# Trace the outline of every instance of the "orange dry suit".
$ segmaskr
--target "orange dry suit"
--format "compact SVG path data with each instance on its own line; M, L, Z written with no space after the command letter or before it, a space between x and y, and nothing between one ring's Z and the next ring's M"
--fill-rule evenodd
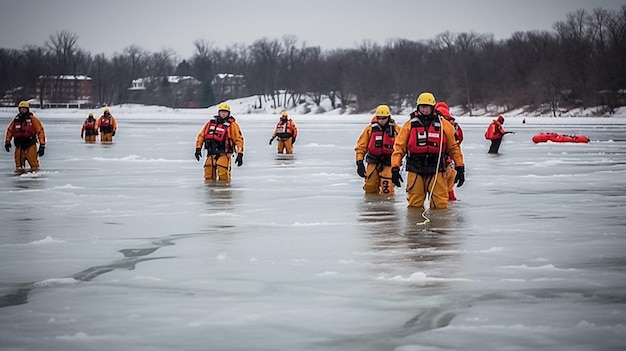
M46 137L43 125L37 117L29 111L27 113L16 115L7 128L5 138L5 145L10 143L12 138L15 146L14 159L16 169L23 169L27 160L32 170L38 170L40 165L38 158L38 152L37 143L40 143L39 152L42 156L46 141Z
M243 156L244 150L244 139L240 127L233 116L229 116L224 119L218 116L215 116L205 124L197 136L195 145L196 149L204 147L207 151L207 157L204 166L204 176L205 180L217 180L225 182L230 182L231 178L231 157L234 152Z
M408 172L406 184L408 207L423 207L427 192L431 192L430 208L446 208L448 203L447 166L446 159L449 155L454 161L457 167L464 166L463 155L456 139L453 126L445 119L437 115L421 115L417 110L410 114L410 120L403 125L394 145L394 152L392 156L392 167L401 167L403 158L406 154L406 168Z
M451 123L455 130L455 138L460 146L462 142L464 137L462 128L451 115L448 108L444 106L440 106L437 110L441 116ZM454 190L456 173L454 162L453 162L451 157L447 156L446 162L449 166L446 173L447 177L449 194L449 200L453 201L457 200Z
M294 144L298 134L298 130L296 124L292 119L285 117L281 116L272 135L271 139L278 138L277 151L279 153L285 152L288 154L293 154L293 144Z
M98 134L98 132L96 128L96 119L92 117L88 117L84 122L82 125L81 130L81 137L82 139L84 135L84 140L87 142L94 142L96 141L96 137Z
M111 142L116 133L117 127L116 120L112 114L106 114L106 113L99 117L96 123L95 129L100 131L100 142Z
M378 193L384 195L393 195L395 188L391 180L391 157L395 140L400 130L394 119L389 118L387 124L383 125L379 124L376 116L374 116L369 125L365 127L358 139L355 149L357 162L365 160L367 163L363 188L366 193Z

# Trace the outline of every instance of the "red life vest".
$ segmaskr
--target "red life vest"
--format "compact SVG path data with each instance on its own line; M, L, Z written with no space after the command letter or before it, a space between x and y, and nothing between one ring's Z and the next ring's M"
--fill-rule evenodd
M484 135L487 140L495 140L500 139L503 135L500 130L500 126L498 122L495 120L490 124L485 132L485 135Z
M90 118L86 119L83 125L83 130L84 130L86 135L95 135L96 133L95 126L96 120L94 119L88 119Z
M455 133L455 138L458 144L460 144L463 140L463 132L460 126L455 120L454 118L448 115L448 118L444 115L443 115L450 124L454 127Z
M204 140L205 149L207 149L210 155L228 153L233 152L233 144L229 134L229 127L234 118L230 117L226 119L221 119L215 118L210 120L207 124L205 129Z
M434 154L445 153L447 146L447 140L442 129L441 121L437 118L435 119L426 127L420 118L415 116L410 119L411 127L407 147L409 155Z
M104 133L111 133L113 130L113 126L112 121L110 116L103 116L99 118L99 127L101 132Z
M107 128L111 127L111 121L110 117L103 117L102 119L101 117L100 127L103 128Z
M89 120L89 119L84 122L83 126L85 130L93 130L95 126L95 119Z
M32 123L31 114L30 114L25 118L21 118L19 114L14 118L13 133L14 138L18 139L27 138L33 138L37 135L34 127Z
M211 119L207 124L205 130L204 141L213 141L221 143L228 139L228 128L230 124L228 121L223 121L222 123L218 123L216 119Z
M464 138L462 129L458 123L454 122L453 125L455 129L455 137L459 145L461 144Z
M368 154L374 156L391 155L394 150L393 148L396 134L395 127L395 121L391 118L386 126L381 126L377 121L375 116L371 121L371 129L372 131L367 149Z
M276 136L281 139L287 139L293 137L294 133L291 123L288 123L292 120L288 119L283 119L281 118L277 124L275 130Z

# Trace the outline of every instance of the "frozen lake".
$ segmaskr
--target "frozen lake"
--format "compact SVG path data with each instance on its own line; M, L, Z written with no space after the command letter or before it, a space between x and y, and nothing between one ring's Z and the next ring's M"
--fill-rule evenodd
M354 145L371 116L293 116L300 131L293 155L279 155L268 142L278 117L266 115L237 115L247 144L243 167L234 167L231 186L204 184L201 164L193 157L195 137L209 115L196 113L114 113L120 128L112 145L84 144L79 135L84 114L36 112L46 127L48 143L39 174L14 176L12 153L0 152L0 350L464 350L624 350L626 334L626 118L525 118L506 118L505 127L517 134L507 135L498 155L488 155L483 133L491 117L458 118L465 131L466 182L448 209L427 212L431 222L420 227L421 211L406 208L403 188L391 199L364 195L354 162ZM532 144L531 136L540 131L587 134L590 144ZM0 124L5 129L11 115L3 113ZM402 123L406 116L393 116Z

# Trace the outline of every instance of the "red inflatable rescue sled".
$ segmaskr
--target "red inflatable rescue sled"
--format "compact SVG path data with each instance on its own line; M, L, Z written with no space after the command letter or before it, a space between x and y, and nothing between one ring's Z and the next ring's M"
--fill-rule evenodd
M540 132L542 133L535 134L532 138L533 143L551 142L562 143L588 143L590 142L589 138L583 135L565 135L556 133L546 132Z

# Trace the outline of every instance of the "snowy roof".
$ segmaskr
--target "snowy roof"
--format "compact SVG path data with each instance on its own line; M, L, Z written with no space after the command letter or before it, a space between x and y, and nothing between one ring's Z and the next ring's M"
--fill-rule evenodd
M52 79L69 80L91 80L93 79L89 76L81 75L41 75L40 74L39 79L46 78Z

